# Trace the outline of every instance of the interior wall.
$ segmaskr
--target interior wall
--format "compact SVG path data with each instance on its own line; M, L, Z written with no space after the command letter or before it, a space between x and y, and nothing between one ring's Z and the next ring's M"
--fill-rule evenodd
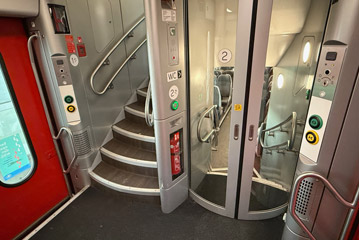
M235 59L235 54L236 32L237 21L238 9L238 0L215 0L215 12L213 13L215 20L215 28L214 63L214 67L224 67L222 66L234 67ZM232 59L227 63L223 63L219 61L218 54L223 49L229 49L232 54Z
M146 44L140 48L136 55L136 59L130 61L117 76L113 82L113 88L109 89L102 95L98 95L93 92L90 86L90 77L93 71L102 59L131 26L141 18L144 14L143 1L139 0L126 1L110 0L67 0L68 5L67 10L71 29L71 33L76 41L77 37L81 37L86 47L87 57L79 57L79 66L82 74L82 78L76 81L82 81L87 96L95 143L96 148L100 147L115 120L123 108L142 81L148 77L147 45ZM102 90L109 80L128 56L146 36L145 23L143 22L138 28L134 30L134 37L128 39L117 48L109 58L110 64L102 67L95 76L94 81L96 90Z
M318 58L318 54L328 12L329 0L317 0L312 2L303 28L301 32L295 36L293 41L290 46L277 65L273 69L273 83L268 114L267 129L286 119L292 112L296 112L299 120L305 121L309 102L306 98L306 91L312 87L312 81L316 68ZM279 153L275 151L268 152L264 149L261 164L261 174L265 177L281 184L286 188L290 189L292 182L295 169L297 162L298 154L291 152ZM305 37L314 37L314 43L311 50L312 61L305 71L301 71L302 51ZM274 137L270 136L265 138L265 145L274 145L288 140L289 134L285 132L276 131ZM299 151L303 130L303 126L298 126L294 148ZM279 74L284 75L284 83L282 88L279 89L277 79ZM299 89L295 82L304 76L306 80ZM290 130L290 123L283 128Z

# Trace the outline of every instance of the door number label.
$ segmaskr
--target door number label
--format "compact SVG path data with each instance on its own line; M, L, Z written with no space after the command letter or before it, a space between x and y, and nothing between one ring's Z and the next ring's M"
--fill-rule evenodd
M182 78L182 71L180 70L176 71L170 72L167 73L167 82L171 82L180 79L178 78Z
M175 85L173 85L169 90L169 96L171 100L173 100L177 98L179 94L179 90L177 86Z
M229 63L227 62L231 61L232 57L232 54L230 50L228 49L224 49L220 50L220 51L218 55L218 58L221 63Z

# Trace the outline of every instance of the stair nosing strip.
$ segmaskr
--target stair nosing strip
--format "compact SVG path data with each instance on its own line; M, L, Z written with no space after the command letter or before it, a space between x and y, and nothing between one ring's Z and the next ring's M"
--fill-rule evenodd
M154 162L146 160L131 158L115 153L103 147L100 150L101 153L114 160L131 165L139 166L140 167L153 168L157 168L157 162Z
M138 140L153 143L155 143L155 137L145 135L134 133L119 127L115 125L113 125L112 129L117 133L118 133L127 137Z
M129 113L142 118L145 118L145 113L141 111L139 111L128 106L125 106L125 111L127 111Z
M141 91L143 90L138 89L137 92L137 94L143 97L147 97L147 92Z
M89 175L90 175L92 179L101 184L116 191L132 194L140 195L155 196L160 196L160 189L148 188L143 188L131 187L112 182L100 176L94 172L93 171L89 171Z

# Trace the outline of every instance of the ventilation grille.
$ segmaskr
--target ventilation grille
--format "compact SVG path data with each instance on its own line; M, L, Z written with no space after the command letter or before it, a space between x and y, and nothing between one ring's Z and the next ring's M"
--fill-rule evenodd
M74 138L75 148L78 155L78 156L82 156L91 153L92 151L89 135L87 130L84 130L84 131L77 133L74 134Z
M295 209L297 213L304 215L306 215L311 194L313 186L313 182L307 181L308 180L303 180L301 183L298 194L297 198L296 203Z

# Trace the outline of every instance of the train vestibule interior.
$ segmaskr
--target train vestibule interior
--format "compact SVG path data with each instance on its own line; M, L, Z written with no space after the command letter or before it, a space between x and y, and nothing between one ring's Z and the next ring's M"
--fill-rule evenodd
M0 195L3 200L0 210L4 215L0 222L0 239L281 239L285 240L326 239L359 239L358 221L359 177L357 173L359 149L355 146L359 117L356 107L359 101L358 75L359 61L359 2L351 0L90 0L0 0Z

